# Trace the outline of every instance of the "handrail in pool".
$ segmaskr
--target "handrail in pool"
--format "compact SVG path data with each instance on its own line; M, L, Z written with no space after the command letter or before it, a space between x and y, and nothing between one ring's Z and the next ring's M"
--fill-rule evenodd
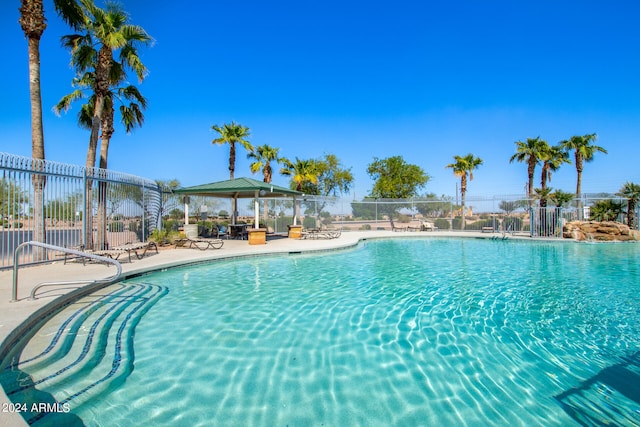
M18 254L21 249L28 246L34 246L57 251L67 253L74 255L112 264L116 267L117 271L114 275L104 279L90 280L63 281L53 282L44 282L40 283L33 288L30 295L30 299L34 300L36 291L42 287L48 286L93 283L91 284L108 283L118 280L122 272L122 266L118 261L111 258L77 250L48 244L35 241L29 241L18 245L14 252L13 275L13 279L12 298L10 302L17 302L18 286L18 271L19 265Z

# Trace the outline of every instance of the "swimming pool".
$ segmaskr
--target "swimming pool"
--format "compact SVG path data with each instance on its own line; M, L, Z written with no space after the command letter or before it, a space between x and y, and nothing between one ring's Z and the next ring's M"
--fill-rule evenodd
M168 270L133 278L66 308L38 330L22 351L3 361L2 384L14 403L34 399L62 402L68 406L36 419L36 424L51 424L58 418L89 425L403 425L570 425L609 423L640 424L640 266L640 245L429 238L425 239L366 241L354 249L318 254L244 258Z

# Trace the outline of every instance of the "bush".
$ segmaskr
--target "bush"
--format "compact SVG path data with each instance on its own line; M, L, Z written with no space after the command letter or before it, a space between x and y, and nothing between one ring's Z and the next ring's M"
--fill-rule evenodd
M363 224L360 228L360 230L371 230L371 225L369 224Z
M411 217L409 215L403 214L399 214L397 220L401 223L408 223L411 221Z
M311 216L305 216L303 220L303 228L316 228L316 218Z
M434 221L434 224L438 229L443 230L449 230L450 228L450 224L448 220L440 218L439 218Z

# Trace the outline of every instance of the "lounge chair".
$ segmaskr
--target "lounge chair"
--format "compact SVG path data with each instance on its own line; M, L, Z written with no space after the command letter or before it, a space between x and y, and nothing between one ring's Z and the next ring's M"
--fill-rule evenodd
M435 226L434 223L426 221L423 221L421 225L421 230L424 231L434 231L438 229L439 228Z
M137 259L140 260L145 256L148 250L153 249L158 253L157 243L150 241L148 242L130 242L123 245L119 245L110 250L116 252L120 251L128 254L129 262L131 262L131 254L134 253ZM117 255L115 259L117 259L119 255Z
M334 239L340 237L342 231L337 229L317 228L313 228L311 229L304 229L302 232L302 239Z
M187 242L190 248L196 247L201 250L205 250L210 248L215 249L220 249L224 243L222 239L218 238L209 238L199 237L197 234L197 230L187 229L185 232L185 238L176 241L176 247L181 246L185 246Z

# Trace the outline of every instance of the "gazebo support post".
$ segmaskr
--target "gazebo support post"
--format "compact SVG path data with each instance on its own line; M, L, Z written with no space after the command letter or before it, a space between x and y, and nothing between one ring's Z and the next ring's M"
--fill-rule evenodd
M259 191L257 190L255 191L254 208L254 228L257 229L259 228L259 201L258 197L259 195Z

